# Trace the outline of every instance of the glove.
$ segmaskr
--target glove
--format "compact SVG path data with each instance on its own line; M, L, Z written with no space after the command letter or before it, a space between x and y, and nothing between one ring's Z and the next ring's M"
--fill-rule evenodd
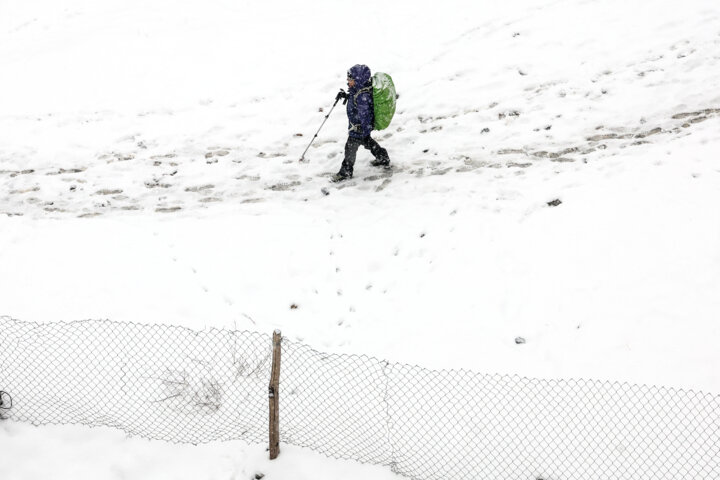
M344 105L347 101L348 94L342 89L340 89L340 90L336 96L335 101L336 99L336 102L341 99L345 100L343 101Z

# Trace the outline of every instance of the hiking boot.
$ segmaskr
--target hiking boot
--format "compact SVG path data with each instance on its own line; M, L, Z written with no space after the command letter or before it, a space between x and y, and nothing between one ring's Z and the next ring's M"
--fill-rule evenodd
M344 181L345 180L352 178L352 174L349 174L343 171L341 171L336 174L332 176L330 180L335 183Z
M383 159L376 159L372 161L371 160L371 165L377 167L385 167L389 166L390 162L389 159L385 158Z

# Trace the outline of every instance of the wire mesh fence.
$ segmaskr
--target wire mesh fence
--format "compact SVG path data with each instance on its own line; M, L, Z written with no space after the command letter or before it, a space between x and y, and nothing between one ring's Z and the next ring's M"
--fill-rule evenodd
M176 442L198 443L216 440L244 439L254 443L267 439L267 381L270 365L269 336L256 333L215 330L197 332L185 328L162 325L144 325L93 320L67 323L39 324L0 318L0 389L9 393L13 400L10 418L35 424L77 424L118 427L133 435Z
M394 472L417 479L593 479L653 480L662 479L720 479L720 396L659 387L581 380L538 380L513 376L485 375L467 371L433 371L414 366L388 363L371 357L324 354L285 339L284 343L281 404L282 418L281 438L284 442L309 447L338 458L349 458L390 466Z
M390 466L397 473L416 479L624 479L631 480L720 479L720 397L712 394L659 387L584 380L543 380L460 371L434 371L363 356L329 354L316 351L306 345L284 339L280 380L280 442L307 447L333 457ZM112 426L148 438L195 443L217 440L241 439L255 443L268 441L268 390L272 347L270 335L213 329L200 332L174 326L125 324L102 321L38 324L0 317L0 389L13 396L9 418L34 424L65 423Z

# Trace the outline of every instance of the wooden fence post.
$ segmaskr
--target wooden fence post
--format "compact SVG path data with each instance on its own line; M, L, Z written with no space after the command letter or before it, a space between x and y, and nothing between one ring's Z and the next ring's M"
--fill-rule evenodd
M277 458L279 451L279 384L281 357L281 346L282 336L280 330L273 331L273 350L271 376L269 388L269 448L271 460Z

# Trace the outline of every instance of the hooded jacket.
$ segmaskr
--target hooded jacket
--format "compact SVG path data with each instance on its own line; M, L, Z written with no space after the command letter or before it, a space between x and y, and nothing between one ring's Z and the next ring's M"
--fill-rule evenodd
M357 138L364 138L370 135L374 124L374 110L372 88L371 72L368 66L359 64L352 67L348 72L348 77L355 79L355 86L349 89L348 93L347 112L349 123L349 136Z

